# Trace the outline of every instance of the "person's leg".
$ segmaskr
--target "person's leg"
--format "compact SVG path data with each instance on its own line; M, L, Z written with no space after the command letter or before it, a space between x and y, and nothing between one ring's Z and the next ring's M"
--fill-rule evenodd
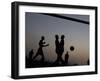
M64 60L62 58L62 53L59 58L61 63L64 64Z
M37 52L36 54L33 58L33 60L39 55Z
M41 59L43 63L44 61L44 54L41 54L42 59Z
M58 58L59 63L61 59L61 55L59 53Z
M59 62L59 55L57 53L57 58L55 62L55 64L58 64Z

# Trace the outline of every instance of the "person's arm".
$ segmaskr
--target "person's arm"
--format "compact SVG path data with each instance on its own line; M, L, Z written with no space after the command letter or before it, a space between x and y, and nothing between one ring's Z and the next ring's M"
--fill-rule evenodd
M49 44L45 44L47 45L43 45L43 47L49 46Z
M43 42L44 45L46 42Z

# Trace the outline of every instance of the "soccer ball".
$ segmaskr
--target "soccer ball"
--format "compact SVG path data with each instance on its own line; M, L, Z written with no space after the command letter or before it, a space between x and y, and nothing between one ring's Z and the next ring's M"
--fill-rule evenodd
M74 46L70 46L70 50L73 51L74 51L75 47L74 49Z

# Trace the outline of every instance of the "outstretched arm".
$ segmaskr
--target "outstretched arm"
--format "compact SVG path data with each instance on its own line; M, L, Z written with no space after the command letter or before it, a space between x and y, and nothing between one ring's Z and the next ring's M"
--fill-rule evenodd
M46 42L43 42L44 45Z
M49 46L49 44L45 44L47 45L43 45L43 47Z

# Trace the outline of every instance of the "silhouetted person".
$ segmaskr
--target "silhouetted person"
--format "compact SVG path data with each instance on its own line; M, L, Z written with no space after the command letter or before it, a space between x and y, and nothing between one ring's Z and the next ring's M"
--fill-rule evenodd
M61 42L59 44L59 36L57 35L55 35L55 43L57 56L57 59L55 63L60 63L58 62L64 63L63 58L62 60L62 55L64 51L64 35L61 36Z
M34 53L32 48L31 51L29 53L29 58L32 59Z
M34 59L38 56L41 55L42 58L41 61L44 62L44 56L43 51L43 47L49 46L49 44L46 44L45 46L45 41L44 43L45 38L46 37L42 36L40 41L39 42L39 48L36 54L33 59Z
M55 35L55 49L57 56L57 57L56 63L59 63L59 58L60 54L59 47L59 36L57 35Z
M68 61L69 57L68 50L65 55L65 64L69 65L68 64Z
M32 48L29 53L29 59L28 57L29 65L30 66L32 66L33 59L32 58L34 53Z
M59 36L57 35L55 35L55 46L56 50L55 50L58 56L59 52L60 54L59 49Z
M90 63L88 58L87 64L89 65Z
M64 51L64 40L65 36L63 35L61 36L60 47L60 54L62 55Z

